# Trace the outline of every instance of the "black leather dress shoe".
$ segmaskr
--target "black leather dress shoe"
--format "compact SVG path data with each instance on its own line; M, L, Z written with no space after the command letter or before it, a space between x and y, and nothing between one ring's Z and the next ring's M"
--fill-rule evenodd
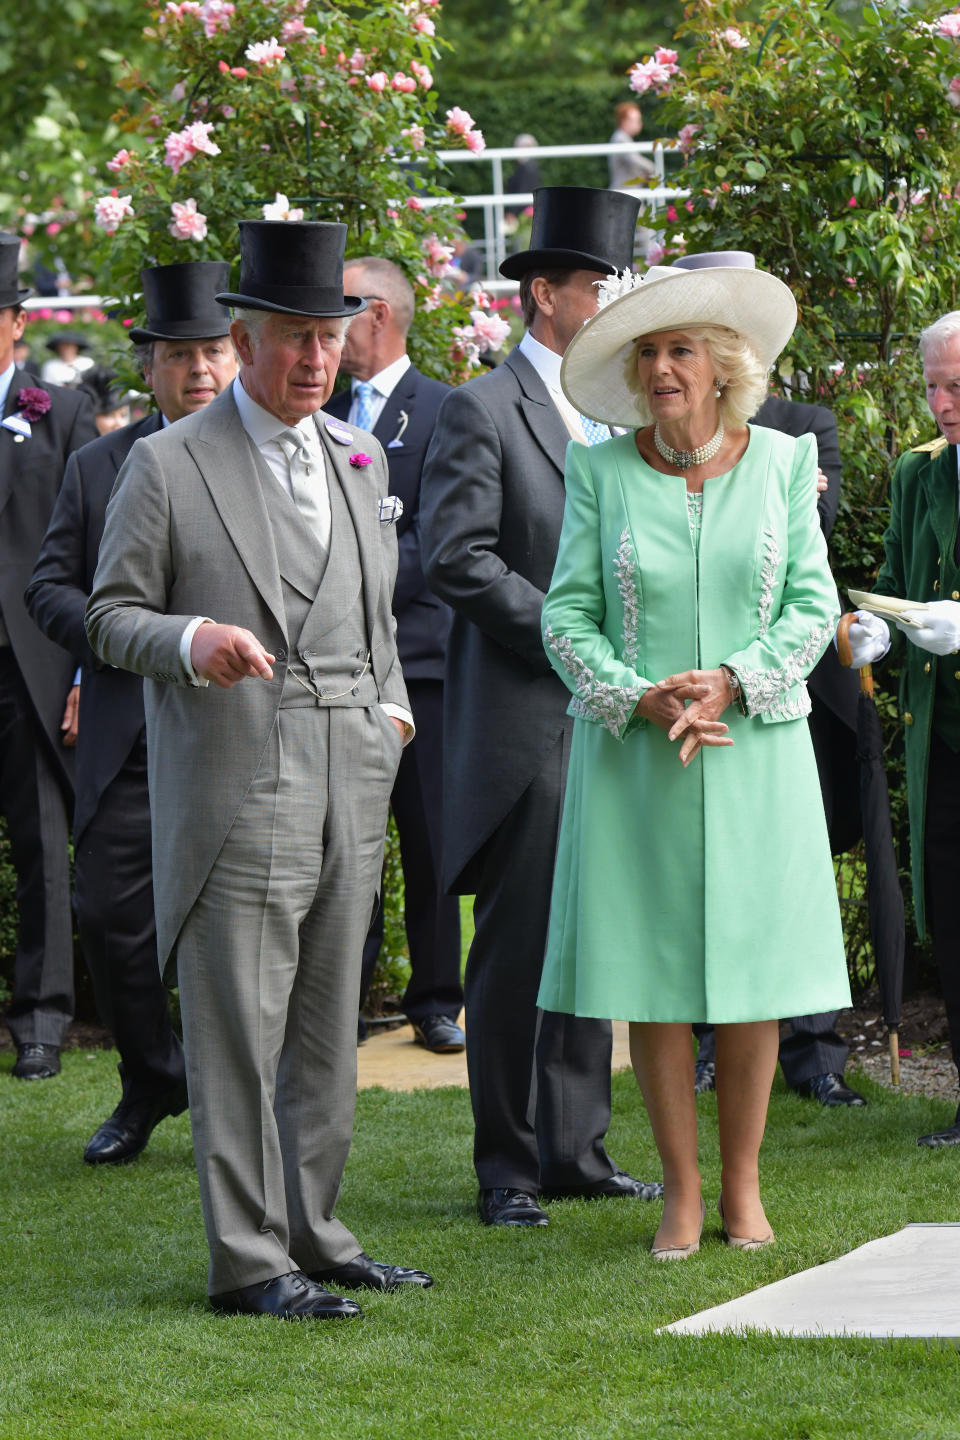
M479 1217L486 1226L539 1227L549 1224L548 1217L538 1204L534 1194L517 1188L499 1187L479 1190L477 1202Z
M864 1096L846 1084L841 1074L838 1071L814 1076L800 1083L796 1088L798 1094L818 1101L822 1106L866 1106L868 1102Z
M356 1302L332 1294L298 1270L275 1277L267 1281L210 1296L210 1305L218 1313L228 1315L267 1315L286 1320L323 1319L343 1319L363 1316Z
M663 1193L662 1182L642 1182L622 1171L616 1171L609 1177L579 1186L556 1188L545 1187L542 1192L542 1198L547 1201L574 1198L596 1199L605 1198L629 1198L650 1201L661 1198Z
M954 1122L944 1130L919 1137L917 1142L918 1146L930 1148L941 1148L960 1145L960 1107L958 1109Z
M698 1094L715 1090L715 1062L711 1060L701 1062L697 1060L695 1068L694 1092Z
M10 1073L16 1078L27 1080L37 1080L51 1078L61 1072L60 1048L53 1044L29 1042L17 1046L18 1057Z
M434 1283L432 1277L421 1270L378 1262L361 1251L360 1254L344 1264L329 1270L309 1273L309 1280L325 1285L329 1281L338 1289L369 1289L383 1291L392 1291L411 1286L425 1288L431 1287Z
M182 1113L188 1107L186 1083L182 1082L160 1096L122 1100L108 1119L102 1123L86 1146L83 1157L87 1164L120 1164L133 1160L145 1149L154 1128L164 1118Z
M464 1030L448 1017L440 1015L429 1015L417 1021L412 1021L415 1039L420 1044L430 1051L436 1053L450 1053L463 1052L466 1044Z

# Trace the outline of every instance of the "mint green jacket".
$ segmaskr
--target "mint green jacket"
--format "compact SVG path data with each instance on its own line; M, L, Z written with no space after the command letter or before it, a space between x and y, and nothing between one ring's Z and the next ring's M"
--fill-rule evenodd
M810 707L804 681L832 636L838 605L817 515L815 441L751 426L749 447L734 469L705 483L699 547L691 539L684 479L657 473L639 458L632 433L591 449L574 444L568 447L564 522L555 572L542 612L546 654L573 694L574 730L540 1003L546 1009L634 1020L734 1022L830 1010L849 1004L838 904L815 761L805 719ZM704 750L686 770L663 730L633 715L643 689L672 672L729 664L741 678L749 715L724 712L735 745Z
M953 560L958 521L957 447L935 442L904 454L895 466L891 482L891 516L884 538L885 556L874 591L922 602L960 598L960 570ZM894 630L893 658L901 662L900 701L904 732L914 905L919 933L925 934L924 879L924 837L930 740L934 726L956 749L960 749L960 654L937 657L906 641Z

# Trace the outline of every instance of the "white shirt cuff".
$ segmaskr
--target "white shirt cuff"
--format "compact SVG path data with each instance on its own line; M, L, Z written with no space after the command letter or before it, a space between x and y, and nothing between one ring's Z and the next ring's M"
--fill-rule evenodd
M415 731L412 714L406 709L391 702L381 702L381 707L386 714L392 718L400 720L405 727L403 741L404 748L414 737Z
M193 637L199 627L204 623L215 623L208 617L199 616L192 619L186 626L181 636L179 647L179 656L184 673L189 684L194 687L204 688L209 685L209 681L198 676L193 667L191 657L191 646Z

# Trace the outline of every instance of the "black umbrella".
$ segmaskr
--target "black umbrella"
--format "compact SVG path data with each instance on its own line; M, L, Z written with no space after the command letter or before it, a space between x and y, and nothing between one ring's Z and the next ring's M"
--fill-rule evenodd
M885 1023L888 1031L892 1083L900 1083L899 1038L905 947L904 907L893 841L888 787L883 760L883 730L874 699L872 666L859 667L860 685L857 722L857 752L866 867L869 920ZM847 632L856 617L849 613L841 619L837 637L837 652L842 665L852 666L852 656Z

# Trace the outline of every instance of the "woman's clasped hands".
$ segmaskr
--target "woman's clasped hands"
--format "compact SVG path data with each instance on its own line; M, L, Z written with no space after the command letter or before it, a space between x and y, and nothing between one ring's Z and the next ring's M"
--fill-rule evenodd
M680 762L687 767L702 746L727 746L735 743L728 733L728 726L719 718L732 700L730 681L726 672L719 668L710 670L691 670L664 678L646 690L637 705L636 712L665 731L670 741L682 740L679 753Z

